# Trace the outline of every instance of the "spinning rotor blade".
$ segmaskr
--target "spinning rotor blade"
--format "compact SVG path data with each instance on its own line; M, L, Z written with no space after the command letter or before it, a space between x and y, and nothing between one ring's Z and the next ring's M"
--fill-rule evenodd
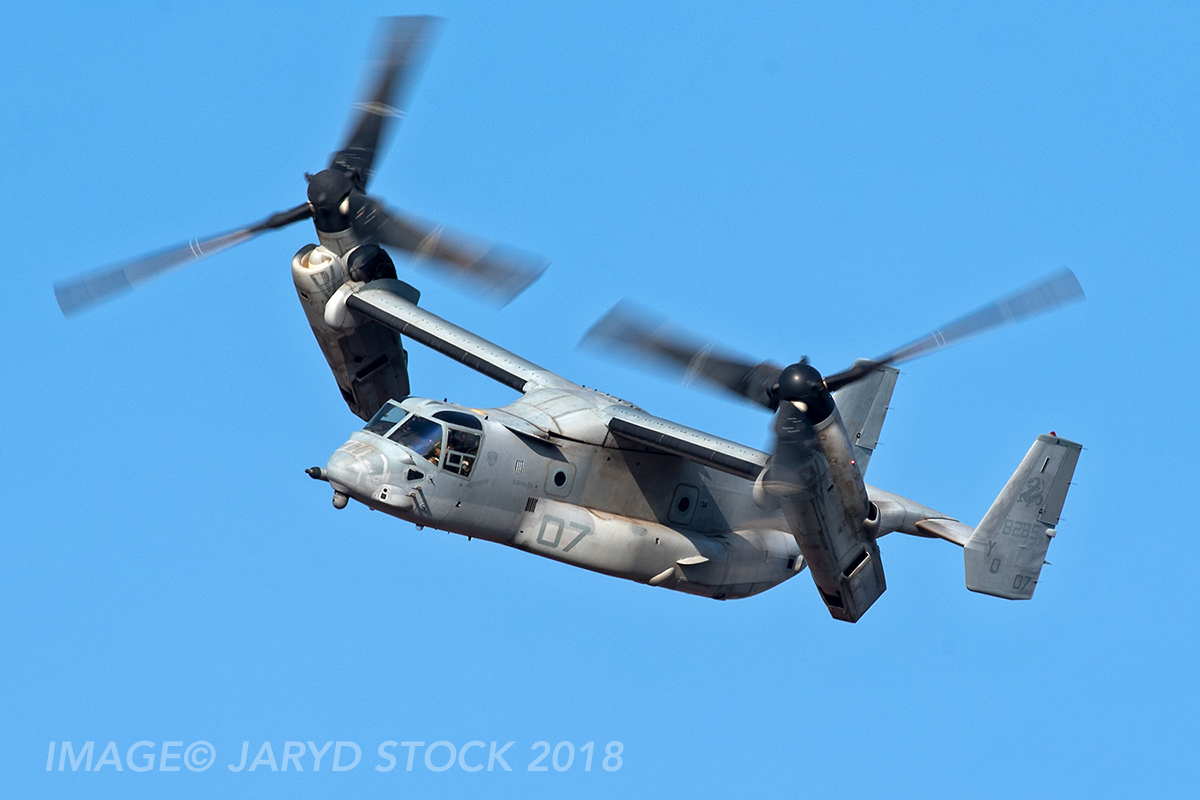
M438 18L425 16L392 17L381 25L382 42L378 52L382 55L371 79L368 98L354 107L360 112L353 122L351 131L342 149L333 155L330 166L351 173L357 189L364 192L372 173L377 151L392 118L402 118L407 88L422 59L426 44L432 40L440 23Z
M253 225L156 253L140 260L122 264L55 286L55 293L64 314L71 316L110 296L128 290L170 270L233 247L265 231L312 217L319 236L340 233L352 225L359 243L374 242L413 254L419 263L424 258L504 304L538 278L547 263L484 245L435 225L388 209L364 193L392 118L402 116L407 88L441 21L436 18L423 16L388 18L381 27L380 59L368 73L367 100L357 105L344 146L334 154L328 168L308 177L308 202Z
M539 277L548 266L548 262L506 251L500 247L484 245L440 225L387 209L379 202L365 195L353 193L350 198L352 220L359 240L377 242L382 245L412 254L416 265L427 260L445 274L463 281L503 306Z
M595 348L619 350L652 362L688 379L697 377L713 385L773 409L776 405L769 390L777 383L782 367L771 362L756 363L747 357L723 349L711 342L705 342L689 332L654 317L628 300L623 300L596 323L585 335L581 343Z
M257 224L168 249L136 261L101 270L70 281L54 284L55 296L65 316L73 316L109 297L129 290L171 270L215 254L247 241L265 231L283 227L311 217L311 207L305 203L289 210L276 214Z
M945 327L871 361L860 362L849 369L825 378L825 386L832 391L859 380L878 366L900 364L967 339L993 328L1009 324L1084 298L1083 290L1074 274L1067 268L1048 278L952 322Z
M597 322L585 335L581 344L617 350L633 354L689 378L697 376L712 384L774 410L778 404L779 381L784 369L771 361L756 363L751 359L722 349L652 316L627 301L622 301ZM984 307L949 324L944 328L873 360L859 360L850 369L823 378L824 388L832 392L862 379L880 366L899 364L959 342L986 331L1042 313L1084 298L1084 292L1070 269L1065 269L1036 284ZM822 380L819 374L807 366L807 358L787 369L808 369L819 384Z

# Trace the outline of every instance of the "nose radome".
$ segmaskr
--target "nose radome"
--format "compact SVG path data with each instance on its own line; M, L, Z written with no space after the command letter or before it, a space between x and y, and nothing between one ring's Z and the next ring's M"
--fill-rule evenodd
M338 449L329 459L326 469L327 478L335 490L340 490L349 495L359 497L370 497L385 478L388 470L388 463L384 454L374 447L362 442L351 440Z

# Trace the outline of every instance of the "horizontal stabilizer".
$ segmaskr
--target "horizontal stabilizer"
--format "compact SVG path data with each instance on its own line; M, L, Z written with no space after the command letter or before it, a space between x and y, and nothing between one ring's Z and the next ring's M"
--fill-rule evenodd
M1035 589L1050 541L1057 534L1055 530L1080 453L1081 445L1052 435L1041 435L1036 441L964 547L967 589L1007 599L1030 599Z
M945 518L922 519L915 523L915 529L923 535L934 536L961 546L965 547L974 532L973 528L956 520Z

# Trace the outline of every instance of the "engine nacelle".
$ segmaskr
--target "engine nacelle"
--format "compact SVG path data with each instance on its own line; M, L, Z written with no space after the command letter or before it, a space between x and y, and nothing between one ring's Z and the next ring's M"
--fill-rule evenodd
M777 497L824 602L833 617L855 623L887 588L877 544L869 529L871 506L840 415L832 401L817 410L818 422L811 419L814 404L785 400L781 401L776 421L777 444L768 471L760 479L763 493Z
M379 279L393 279L393 288L415 304L419 299L419 291L397 279L394 265L385 251L373 244L361 245L340 256L323 245L310 245L299 250L292 261L293 280L308 322L331 369L343 397L352 411L362 419L369 420L388 399L404 399L409 393L410 385L407 370L407 353L403 348L398 334L372 321L351 318L343 305L331 300L348 281L368 282ZM327 308L333 318L327 320Z

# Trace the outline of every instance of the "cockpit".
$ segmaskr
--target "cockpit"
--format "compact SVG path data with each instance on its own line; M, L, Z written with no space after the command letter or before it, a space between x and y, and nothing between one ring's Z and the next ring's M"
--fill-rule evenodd
M481 447L483 425L477 417L469 413L452 410L438 411L427 417L407 410L389 400L365 426L364 430L388 438L436 466L463 477L469 477Z

